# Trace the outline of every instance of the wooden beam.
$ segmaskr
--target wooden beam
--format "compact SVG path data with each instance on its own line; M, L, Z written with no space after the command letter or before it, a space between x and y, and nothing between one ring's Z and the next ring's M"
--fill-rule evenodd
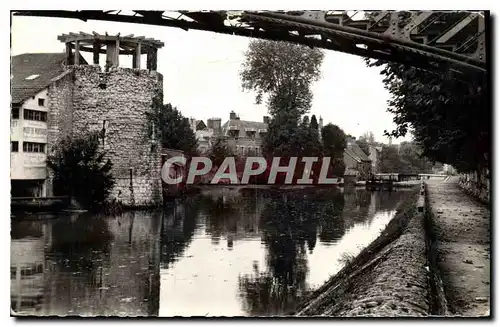
M72 65L72 58L71 56L72 52L72 48L70 43L66 43L66 65Z
M93 45L93 63L97 65L99 64L99 55L100 45L99 41L95 41Z
M118 39L116 39L115 58L115 64L117 68L119 65L120 45L119 47L120 43L120 40Z
M74 62L74 65L79 65L80 54L79 49L79 41L76 41L75 44Z
M151 70L156 71L157 69L157 48L152 48L151 50L152 54L151 69Z
M138 43L137 46L135 55L133 61L134 59L134 68L140 69L141 59L141 43Z
M69 35L63 34L58 36L58 40L66 43L79 41L93 44L97 40L103 43L110 41L120 40L120 42L124 43L131 44L135 47L136 44L140 42L144 45L159 48L163 47L164 43L158 40L155 40L151 38L146 38L143 36L136 37L124 36L123 37L115 35L114 36L108 35L100 35L96 33L93 35L81 32L80 34L72 33Z
M93 53L93 47L88 47L80 46L79 48L80 52L86 52ZM125 55L131 55L135 54L135 49L133 50L122 50L120 53L120 54ZM99 51L100 54L106 54L108 50L100 48ZM74 44L68 43L69 44L71 49L73 49L75 48ZM144 50L142 50L142 53L145 54Z

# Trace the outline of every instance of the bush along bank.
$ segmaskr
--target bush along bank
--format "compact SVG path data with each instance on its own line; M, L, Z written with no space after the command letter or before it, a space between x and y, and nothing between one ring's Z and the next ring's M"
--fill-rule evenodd
M424 213L417 209L417 204L421 205L423 198L420 188L416 188L400 206L395 216L378 238L366 248L337 274L311 295L308 300L293 314L299 316L317 316L315 315L344 317L367 316L383 317L406 316L426 316L433 313L433 297L431 293L429 274L430 269L428 260Z

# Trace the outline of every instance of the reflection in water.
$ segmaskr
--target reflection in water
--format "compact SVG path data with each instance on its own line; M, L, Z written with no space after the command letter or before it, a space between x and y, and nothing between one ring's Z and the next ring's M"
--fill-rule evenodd
M135 212L112 218L85 214L62 216L52 220L24 222L14 221L12 225L11 258L11 306L19 314L56 315L112 315L145 316L158 314L159 273L159 239L161 214Z
M200 316L283 315L292 311L301 299L339 270L344 265L343 254L349 253L354 255L375 238L393 216L396 205L406 192L372 193L362 190L315 189L282 191L220 188L214 188L202 194L173 202L161 212L134 212L115 217L97 216L86 214L62 214L52 219L24 221L17 219L12 222L11 259L11 302L13 310L20 314L53 315L115 315L138 316L150 315L171 316Z
M162 248L168 252L162 254L160 305L159 316L199 316L282 315L291 312L304 296L324 282L343 266L342 255L346 253L355 254L372 241L392 218L397 204L406 192L373 193L358 189L348 190L343 194L337 189L300 191L236 190L216 188L177 206L181 215L179 219L189 226L188 230L181 224L171 224L162 233ZM177 238L178 247L183 251L175 251L176 247L166 246L165 240L172 242L174 238L168 235L187 235L184 239Z

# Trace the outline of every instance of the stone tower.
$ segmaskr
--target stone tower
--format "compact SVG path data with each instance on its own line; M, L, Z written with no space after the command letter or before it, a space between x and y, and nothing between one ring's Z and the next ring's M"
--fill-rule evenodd
M49 125L48 143L54 143L61 134L74 134L89 131L99 131L101 145L107 152L113 164L112 173L117 181L110 197L130 206L161 203L161 148L155 137L157 128L154 124L152 117L154 99L163 104L163 76L157 72L157 52L164 44L159 41L143 37L112 35L89 34L80 32L60 35L58 39L66 45L67 78L60 79L49 91L56 108L52 111L52 121ZM93 65L82 64L80 52L93 52ZM120 67L121 55L132 55L132 68ZM99 54L106 54L105 70L100 67ZM141 55L147 56L147 66L141 69Z

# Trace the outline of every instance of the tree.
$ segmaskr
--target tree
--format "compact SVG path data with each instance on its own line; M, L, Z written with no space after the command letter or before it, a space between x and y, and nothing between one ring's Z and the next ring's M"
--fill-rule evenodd
M366 141L369 144L374 144L375 142L375 137L372 131L368 131L363 134L363 135L359 137L359 141L360 140Z
M291 43L260 40L255 40L250 42L240 76L242 81L243 89L257 92L256 102L261 103L265 94L267 98L266 102L271 119L268 129L268 133L263 142L263 152L268 156L286 155L290 156L299 155L302 148L299 141L299 124L301 117L309 111L312 100L311 84L320 78L320 67L324 56L322 51Z
M191 128L188 119L184 117L177 108L173 107L170 103L166 104L160 104L157 99L153 104L154 108L154 115L152 119L158 128L156 132L163 147L173 149L184 151L186 154L191 155L197 153L197 142L195 133Z
M313 129L317 130L319 129L319 125L317 119L315 115L312 115L310 123L310 127Z
M431 173L433 164L426 158L422 156L422 151L418 145L412 142L402 142L399 146L399 154L401 162L403 167L401 172L412 173Z
M380 173L397 173L403 171L404 166L399 155L398 150L395 146L389 145L383 145L381 153L378 159L379 160L378 165Z
M209 152L209 156L212 162L213 167L219 167L227 157L235 156L234 155L234 154L230 147L228 145L225 139L218 137L214 142Z
M54 153L48 156L47 161L48 167L54 171L54 188L56 194L67 195L75 199L82 205L89 208L96 208L103 204L107 199L115 183L114 177L111 172L112 164L110 160L105 158L106 153L99 148L99 132L93 132L72 138L68 137L63 139L55 146Z
M336 125L330 123L323 127L321 131L324 153L325 156L331 157L331 164L333 169L332 171L335 176L344 176L345 166L343 157L344 155L344 151L347 145L346 136L343 130Z
M276 115L278 110L296 110L299 116L307 113L311 105L312 98L311 83L320 78L320 68L324 55L321 50L291 43L262 40L252 40L245 54L246 58L241 73L242 84L243 88L257 92L256 102L261 103L263 95L268 95L267 103L270 115Z
M262 144L263 153L268 157L279 156L296 156L300 155L300 146L298 137L299 133L298 118L295 114L281 113L274 117L272 117L268 126L268 133L264 138Z
M422 147L423 155L431 160L451 164L460 171L480 171L483 167L490 168L491 128L491 111L488 106L489 86L487 82L488 75L475 75L466 72L460 77L450 74L433 74L416 68L394 63L388 63L380 60L374 61L367 60L368 66L383 66L381 73L384 77L384 84L391 94L388 111L394 114L394 121L396 129L385 134L395 137L404 136L412 130L415 141Z
M305 115L302 122L299 127L297 141L300 151L299 151L301 156L320 156L322 153L322 145L319 137L319 133L318 128L314 129L309 122L309 117Z

